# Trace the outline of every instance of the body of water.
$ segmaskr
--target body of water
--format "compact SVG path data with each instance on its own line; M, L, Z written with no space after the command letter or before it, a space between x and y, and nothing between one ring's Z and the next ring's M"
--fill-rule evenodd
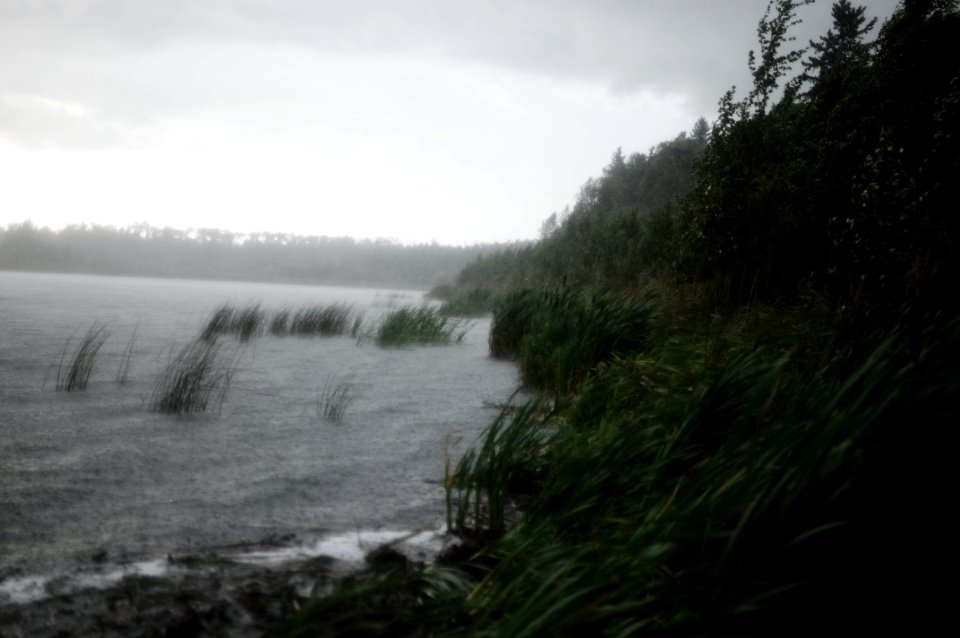
M487 354L488 319L476 320L461 345L384 348L348 337L261 336L242 344L233 336L220 336L221 352L229 354L233 372L222 405L208 412L176 416L150 410L150 397L162 371L184 345L197 337L216 307L259 303L264 310L345 303L365 312L368 325L389 308L423 303L421 292L244 283L0 272L0 598L4 585L96 564L113 565L141 564L174 553L204 552L270 538L295 538L301 546L385 530L415 530L438 525L444 516L444 494L439 484L447 453L455 458L496 415L488 405L506 401L518 382L513 364L491 360ZM98 355L88 388L81 392L56 391L56 378L63 352L68 361L81 336L97 322L109 335ZM328 379L348 379L355 398L340 423L318 417L317 396ZM121 373L126 351L130 368Z

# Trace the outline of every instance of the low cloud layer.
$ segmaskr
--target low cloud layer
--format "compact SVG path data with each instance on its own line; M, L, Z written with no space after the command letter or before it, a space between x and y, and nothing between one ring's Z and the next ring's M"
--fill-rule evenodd
M454 171L458 188L481 188L474 180L494 180L503 199L484 202L525 217L508 231L533 234L540 218L567 202L580 182L597 172L612 149L641 150L690 126L699 114L712 119L719 96L734 83L746 88L749 78L745 61L767 1L709 2L705 0L541 0L456 3L432 0L344 2L305 0L155 0L0 0L0 137L9 163L17 149L88 151L151 149L264 153L266 148L281 155L272 162L310 161L322 166L381 147L384 157L406 153L425 162L420 173L406 165L408 175L427 175L441 166ZM798 32L798 44L827 30L830 6L825 3L801 9L807 24ZM41 214L36 205L6 200L4 215ZM894 2L870 2L869 11L886 18ZM503 235L491 230L481 240Z

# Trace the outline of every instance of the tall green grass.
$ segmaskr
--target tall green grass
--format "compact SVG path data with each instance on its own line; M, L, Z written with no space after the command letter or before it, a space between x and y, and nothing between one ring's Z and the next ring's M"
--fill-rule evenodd
M268 332L274 336L283 336L290 335L307 337L318 336L340 336L359 330L359 323L362 323L362 313L354 314L351 305L340 303L328 305L304 306L296 309L280 308L271 314L261 308L260 303L237 307L225 304L213 312L201 332L201 337L205 340L210 341L221 335L234 335L243 343Z
M845 356L793 359L800 348L784 348L784 341L732 337L723 362L694 333L648 344L603 360L560 409L541 399L499 415L481 439L445 476L449 528L469 539L455 574L459 586L436 598L406 587L425 572L365 576L310 603L294 625L307 636L343 622L362 634L358 620L367 610L378 619L366 627L371 633L401 631L409 635L632 635L643 632L676 635L809 635L821 630L874 633L885 627L928 634L950 602L938 576L952 547L953 435L960 389L960 319L929 328L920 339L895 332L856 362Z
M842 631L881 625L889 614L916 623L925 598L938 599L933 566L947 545L945 525L950 468L948 444L960 377L953 362L960 346L960 322L954 322L920 349L894 335L852 369L846 361L825 364L815 370L797 370L776 344L749 349L692 383L685 366L710 370L696 359L705 355L694 342L675 343L651 356L634 354L605 364L580 388L557 433L534 447L544 471L530 475L535 485L523 521L485 551L496 564L467 601L470 632L498 635L588 635L664 631L681 634L762 635L811 632L826 624ZM477 463L486 442L466 456L473 477L497 467L496 458ZM521 442L504 456L529 457L527 446ZM458 517L477 517L472 501Z
M516 359L524 382L530 386L550 393L558 400L571 394L599 364L619 353L638 351L649 345L653 334L651 300L645 297L609 296L586 296L563 289L553 291L522 290L505 296L495 309L490 336L491 356Z
M154 385L149 404L153 410L168 414L185 414L205 411L209 408L219 407L224 400L232 378L236 371L236 354L224 353L217 339L209 340L202 337L186 344L165 368Z
M61 353L56 379L56 390L69 392L86 390L89 380L91 376L100 350L108 338L109 334L105 326L99 323L94 323L86 332L72 355L68 364L64 367L65 358L71 340L67 341Z
M388 311L380 320L375 329L374 336L376 343L381 346L399 346L413 344L442 344L461 343L472 324L460 318L445 316L436 308L425 306L418 307L407 306Z
M356 399L354 378L350 375L341 377L334 375L329 375L326 380L322 389L318 394L317 403L317 413L320 418L337 422L342 421L347 411Z
M514 497L527 494L544 466L544 443L543 404L540 400L533 400L515 410L510 406L505 407L485 432L480 443L465 453L452 473L446 467L444 485L447 495L447 523L450 530L464 536L502 533L518 511Z
M299 336L341 336L347 333L353 308L346 304L338 303L327 306L302 307L293 312L290 322L289 334Z

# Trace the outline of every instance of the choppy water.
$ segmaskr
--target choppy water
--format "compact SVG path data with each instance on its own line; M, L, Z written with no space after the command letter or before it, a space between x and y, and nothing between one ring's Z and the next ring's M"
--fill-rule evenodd
M224 303L260 302L264 308L345 302L374 315L391 306L421 304L420 292L280 285L0 272L0 585L98 560L120 565L291 533L314 547L345 532L422 529L443 519L443 493L439 486L448 441L453 455L473 440L494 415L485 403L506 401L517 383L514 366L487 358L488 320L478 320L460 346L384 349L348 338L260 337L243 346L230 337L239 365L219 412L170 417L149 410L148 400L158 375L178 348L197 335L213 310ZM110 330L86 392L55 391L56 366L68 339L76 339L97 320ZM318 393L329 375L353 375L356 398L342 423L321 420L316 413ZM117 369L136 328L127 384L117 382Z

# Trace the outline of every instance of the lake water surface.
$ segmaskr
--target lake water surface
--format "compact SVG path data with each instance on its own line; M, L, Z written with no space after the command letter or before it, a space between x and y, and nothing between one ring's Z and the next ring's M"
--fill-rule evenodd
M150 410L149 399L159 375L179 349L199 334L213 310L225 303L260 303L263 309L343 302L366 312L368 321L391 307L422 304L421 292L288 285L0 272L0 597L14 598L35 575L69 571L92 563L116 565L144 564L172 553L200 552L294 533L299 544L334 543L346 535L437 527L444 516L444 497L437 481L442 478L445 454L461 452L496 415L488 404L506 401L518 382L514 366L487 356L488 319L477 320L461 345L386 349L347 337L308 338L261 336L243 345L233 337L220 337L236 358L236 370L220 408L204 413L173 417ZM110 334L98 357L88 388L82 392L56 391L57 366L67 341L74 344L95 321L105 325ZM351 378L356 399L341 422L325 421L317 416L317 395L329 377ZM132 343L126 384L116 378L125 350Z

